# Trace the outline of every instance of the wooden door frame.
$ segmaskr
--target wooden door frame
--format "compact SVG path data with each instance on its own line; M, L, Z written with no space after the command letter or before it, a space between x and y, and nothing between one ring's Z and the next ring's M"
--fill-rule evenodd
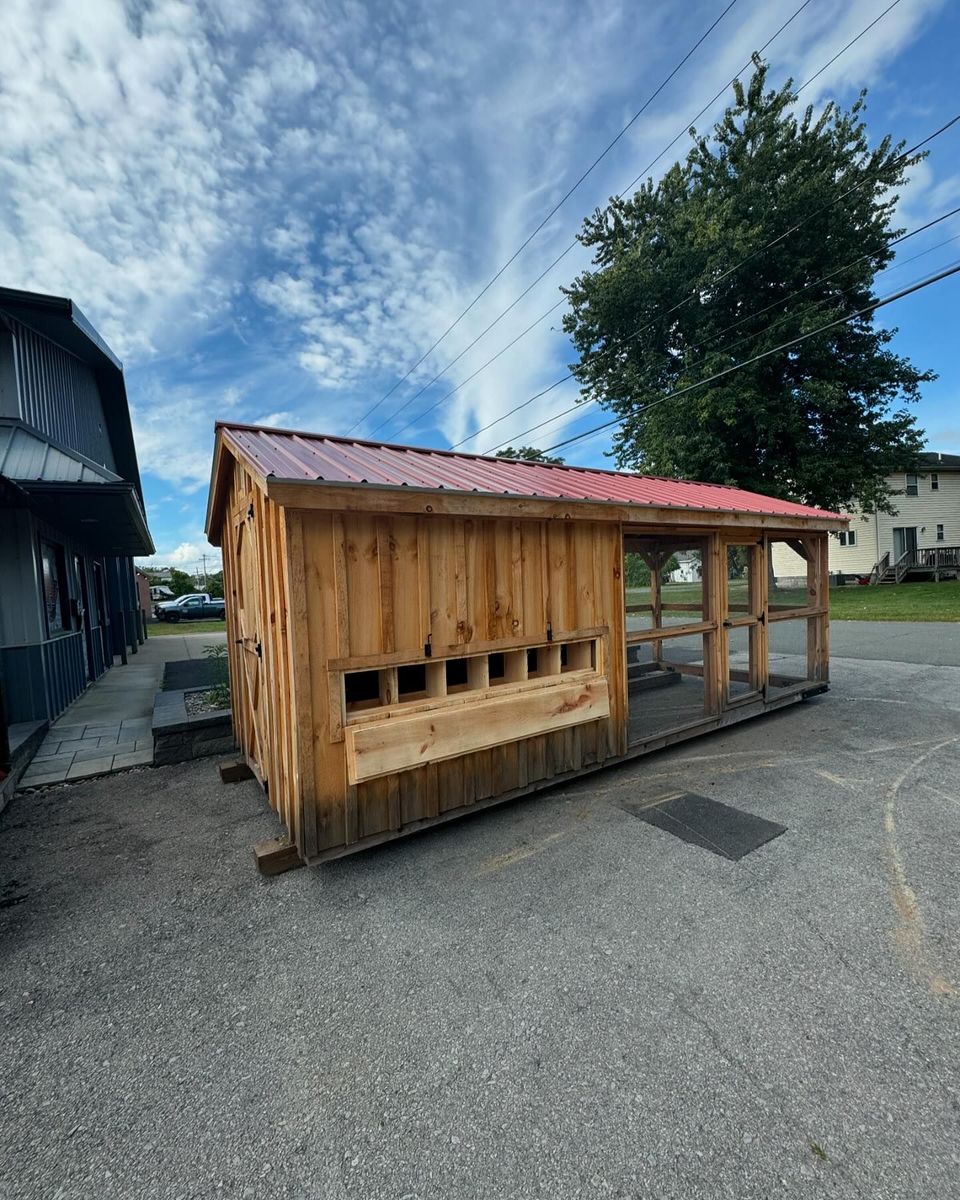
M767 612L768 608L768 581L766 567L766 538L746 537L725 530L720 536L719 569L719 621L718 625L720 678L719 683L720 712L767 697L769 669ZM730 546L742 546L748 549L748 612L743 614L730 612L729 572L727 564L728 550ZM749 691L734 697L730 695L730 661L729 646L731 631L738 628L748 628L749 664Z

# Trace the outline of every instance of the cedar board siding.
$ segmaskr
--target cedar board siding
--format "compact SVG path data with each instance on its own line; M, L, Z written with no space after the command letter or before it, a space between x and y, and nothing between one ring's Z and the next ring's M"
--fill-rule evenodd
M266 783L269 799L305 857L381 834L625 753L626 728L620 526L616 524L499 520L281 510L237 462L225 514L223 548L231 677L244 682L240 704L234 703L234 732L249 762ZM342 673L326 666L332 660L397 656L422 664L427 641L437 659L476 647L488 651L549 641L548 626L555 635L603 628L602 664L609 686L610 716L356 784L349 783L341 701Z

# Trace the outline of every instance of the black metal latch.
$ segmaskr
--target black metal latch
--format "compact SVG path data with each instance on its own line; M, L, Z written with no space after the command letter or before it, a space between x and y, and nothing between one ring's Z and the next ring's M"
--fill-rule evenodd
M258 641L255 646L255 651L258 658L262 659L262 642Z

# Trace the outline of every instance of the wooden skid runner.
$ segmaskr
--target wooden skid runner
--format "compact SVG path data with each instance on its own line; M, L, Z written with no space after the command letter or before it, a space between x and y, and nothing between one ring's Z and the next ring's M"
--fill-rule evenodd
M441 709L345 729L348 777L351 784L485 749L609 716L609 693L605 677L586 682L556 686L448 710Z

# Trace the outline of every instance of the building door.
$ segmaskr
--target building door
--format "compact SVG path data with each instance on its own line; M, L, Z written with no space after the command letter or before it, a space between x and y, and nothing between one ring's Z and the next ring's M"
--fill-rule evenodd
M915 555L917 548L917 527L894 527L893 532L893 557L895 562L900 560L909 550Z
M85 559L81 556L75 554L75 567L78 583L78 595L76 613L79 628L83 635L82 639L85 659L86 673L86 678L92 681L95 677L93 662L93 652L91 628L91 617L89 599L89 593Z
M764 594L766 579L766 566L762 544L726 542L722 547L721 564L725 567L721 593L721 673L722 701L724 707L763 695L767 680L767 656Z

